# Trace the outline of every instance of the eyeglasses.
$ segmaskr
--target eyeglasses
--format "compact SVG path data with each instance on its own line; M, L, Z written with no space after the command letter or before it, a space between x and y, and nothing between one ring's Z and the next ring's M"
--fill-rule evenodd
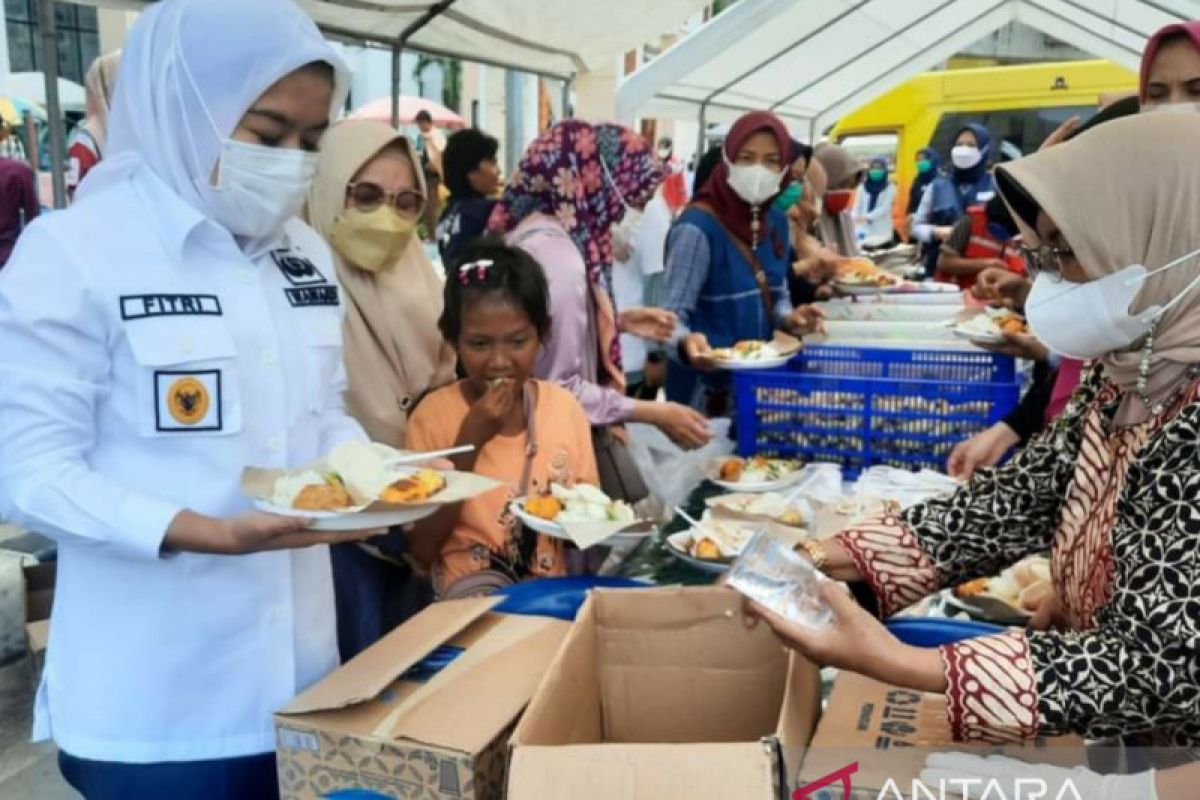
M401 215L415 216L421 212L426 199L419 191L408 189L395 193L389 193L376 183L363 181L347 184L347 196L354 207L362 211L373 211L385 203L392 205Z
M1026 262L1027 269L1031 278L1042 272L1049 274L1061 275L1063 264L1063 259L1074 256L1073 250L1068 246L1057 246L1044 244L1036 247L1021 245L1020 250Z

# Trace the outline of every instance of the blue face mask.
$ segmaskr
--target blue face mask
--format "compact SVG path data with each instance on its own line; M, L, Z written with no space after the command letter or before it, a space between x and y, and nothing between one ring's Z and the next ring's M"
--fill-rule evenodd
M778 210L786 212L798 202L803 197L803 184L798 182L792 182L778 195L773 204Z
M917 170L920 175L926 173L932 169L932 161L928 159L919 159L917 162Z

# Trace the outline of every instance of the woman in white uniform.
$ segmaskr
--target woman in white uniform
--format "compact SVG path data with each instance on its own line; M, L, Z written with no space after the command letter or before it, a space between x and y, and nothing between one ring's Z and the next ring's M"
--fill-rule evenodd
M35 737L56 740L65 777L90 800L276 797L272 712L338 663L327 535L304 530L304 522L255 512L238 487L243 466L296 467L363 433L343 412L339 293L328 252L314 234L293 218L312 179L318 142L345 95L348 71L308 18L289 0L166 0L143 14L129 35L110 123L109 150L71 209L47 216L28 228L0 281L0 516L58 540L59 578L48 654L35 712Z

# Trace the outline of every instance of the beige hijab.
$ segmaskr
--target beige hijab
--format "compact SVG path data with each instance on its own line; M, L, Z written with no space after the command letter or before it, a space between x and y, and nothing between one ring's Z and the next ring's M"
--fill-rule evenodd
M1108 122L1072 140L997 168L997 185L1026 239L1034 235L1037 210L1041 209L1055 221L1087 276L1093 280L1139 262L1151 271L1200 248L1200 161L1195 157L1200 143L1200 114L1142 114ZM1177 391L1190 365L1200 363L1200 287L1193 287L1157 324L1148 390L1152 402L1159 402ZM1118 424L1134 424L1145 419L1149 413L1135 392L1144 341L1137 342L1128 350L1105 355L1101 360L1110 379L1127 394L1117 417ZM1199 256L1147 280L1130 308L1135 314L1153 305L1166 305L1200 275Z
M816 225L817 231L822 242L828 247L836 249L840 255L848 257L856 256L859 252L854 227L852 211L848 208L836 216L826 213L822 206ZM862 172L864 168L861 162L842 147L827 142L818 145L814 151L814 160L821 165L826 175L827 186L826 191L841 189L846 182L856 174Z
M107 118L115 89L117 74L122 51L118 50L97 57L90 66L85 78L85 104L86 116L83 125L94 141L98 149L97 155L102 156L106 145Z
M361 423L372 440L402 446L410 409L424 393L453 381L455 359L452 349L444 343L436 326L443 307L443 287L418 237L414 236L392 268L375 273L359 269L334 250L338 278L345 294L344 351L349 383L346 402L349 413ZM388 146L400 146L412 165L418 164L409 140L384 123L366 120L346 120L335 125L323 138L319 165L308 200L307 220L328 241L335 221L344 209L347 185L366 163ZM427 191L420 169L413 169L419 191Z

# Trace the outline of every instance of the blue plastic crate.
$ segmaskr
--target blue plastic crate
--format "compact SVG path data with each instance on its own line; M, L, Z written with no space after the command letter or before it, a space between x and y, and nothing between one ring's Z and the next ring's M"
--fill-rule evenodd
M739 372L734 377L739 452L744 455L767 454L840 464L850 478L871 466L882 464L912 469L943 469L954 445L1002 419L1018 402L1020 389L1010 359L989 354L952 351L911 351L813 346L783 369L758 372Z
M983 351L961 350L914 350L823 345L809 345L789 363L788 369L801 372L852 377L947 381L977 383L1012 383L1016 378L1015 361L1012 357Z

